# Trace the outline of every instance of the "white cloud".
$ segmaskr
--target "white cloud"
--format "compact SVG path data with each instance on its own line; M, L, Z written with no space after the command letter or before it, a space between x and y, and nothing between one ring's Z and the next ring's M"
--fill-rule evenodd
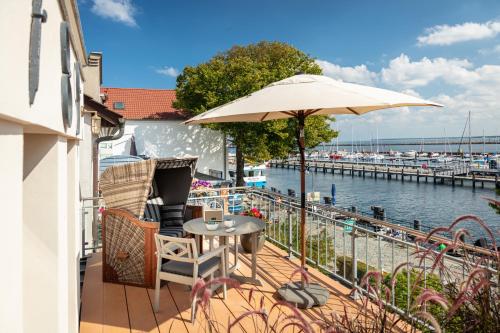
M93 5L91 11L95 14L104 18L108 18L114 21L123 23L129 26L133 27L138 26L134 17L135 13L136 15L137 10L131 0L93 0Z
M375 123L380 128L380 137L418 137L443 135L445 127L448 135L460 135L468 112L472 111L473 135L480 135L484 127L486 133L491 135L498 134L500 114L500 65L488 65L477 66L465 59L431 58L424 58L413 61L405 54L401 55L389 61L388 65L377 72L370 72L370 79L379 86L397 90L407 94L431 100L444 105L444 108L401 108L384 110L366 114L361 117L347 117L339 116L339 125L344 134L341 140L350 139L351 126L355 127L356 137L368 139ZM438 90L434 94L430 93L436 86ZM437 86L432 84L437 81L441 82ZM356 68L361 66L350 67Z
M369 85L373 85L377 75L373 72L369 71L365 64L352 67L342 67L336 64L323 60L316 60L316 63L320 66L322 70L324 75L340 80L353 83L357 83Z
M422 98L422 96L416 91L412 89L411 89L407 88L409 89L405 89L401 91L402 93L419 98Z
M458 81L462 83L469 83L477 79L477 74L469 70L474 65L465 59L454 59L438 58L430 59L425 57L418 61L412 62L407 55L401 54L399 57L392 59L389 63L388 67L382 69L380 75L383 82L391 86L396 86L406 88L410 88L426 86L434 80L441 79L449 83L453 84Z
M481 49L478 52L483 55L487 55L496 54L500 55L500 44L497 45L491 48Z
M495 37L496 35L500 33L500 21L488 21L484 23L479 23L469 22L452 26L446 25L439 25L426 29L424 34L417 37L418 45L422 46L427 45L449 45L466 41L486 39Z
M172 67L165 66L165 67L158 69L154 70L156 71L156 73L171 77L176 77L179 75L179 71L176 68Z

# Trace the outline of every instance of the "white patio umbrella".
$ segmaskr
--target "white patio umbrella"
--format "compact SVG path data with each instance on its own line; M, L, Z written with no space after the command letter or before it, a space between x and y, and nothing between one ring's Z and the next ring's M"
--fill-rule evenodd
M301 166L300 170L301 182L301 268L305 267L306 252L305 231L306 214L305 209L305 163L304 152L305 148L304 135L304 125L306 117L313 115L351 114L360 115L377 110L408 106L443 106L436 103L405 94L383 89L338 81L325 76L301 74L271 84L256 92L205 112L186 121L186 124L221 123L228 122L258 122L289 118L296 118L298 122L298 135L297 139L300 153ZM303 294L298 298L304 298Z

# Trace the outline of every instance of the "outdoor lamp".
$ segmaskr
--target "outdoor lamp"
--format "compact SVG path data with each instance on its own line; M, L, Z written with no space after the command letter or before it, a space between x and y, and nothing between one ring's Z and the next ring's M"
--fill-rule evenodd
M101 128L101 117L96 114L92 116L92 124L91 126L92 134L97 135L99 135Z

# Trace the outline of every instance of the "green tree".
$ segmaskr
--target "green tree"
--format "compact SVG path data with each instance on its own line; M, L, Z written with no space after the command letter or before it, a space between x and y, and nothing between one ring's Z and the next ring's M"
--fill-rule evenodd
M299 50L287 44L279 42L261 42L245 46L235 46L228 50L215 56L207 62L194 67L186 67L178 77L176 90L177 98L175 107L196 115L256 91L273 82L292 76L298 72L313 74L321 74L321 70L311 57ZM272 157L284 157L295 149L296 125L296 119L288 119L259 123L234 123L208 124L203 126L223 132L231 139L236 148L236 186L243 186L243 171L245 158L256 161L268 159ZM334 119L324 116L316 116L307 118L305 131L306 147L314 147L323 142L328 142L336 136L336 132L330 128L329 121Z

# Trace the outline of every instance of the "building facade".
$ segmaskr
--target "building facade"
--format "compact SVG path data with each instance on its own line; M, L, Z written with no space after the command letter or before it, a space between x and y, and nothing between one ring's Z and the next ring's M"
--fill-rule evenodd
M175 99L175 90L155 89L111 88L102 88L101 92L105 101L104 103L109 109L122 115L126 121L123 138L102 144L100 148L101 156L138 154L153 158L167 157L198 156L197 171L204 174L224 176L227 172L227 162L224 136L220 133L197 125L185 125L181 122L187 119L187 115L181 111L174 108L172 104Z
M81 30L76 0L17 0L2 2L0 13L0 38L2 45L0 56L0 152L0 201L3 243L0 259L3 267L0 276L0 332L78 332L79 300L79 261L81 254L80 201L82 185L81 174L90 157L80 149L82 141L90 139L85 135L86 127L82 114L85 74L83 70L88 62Z

